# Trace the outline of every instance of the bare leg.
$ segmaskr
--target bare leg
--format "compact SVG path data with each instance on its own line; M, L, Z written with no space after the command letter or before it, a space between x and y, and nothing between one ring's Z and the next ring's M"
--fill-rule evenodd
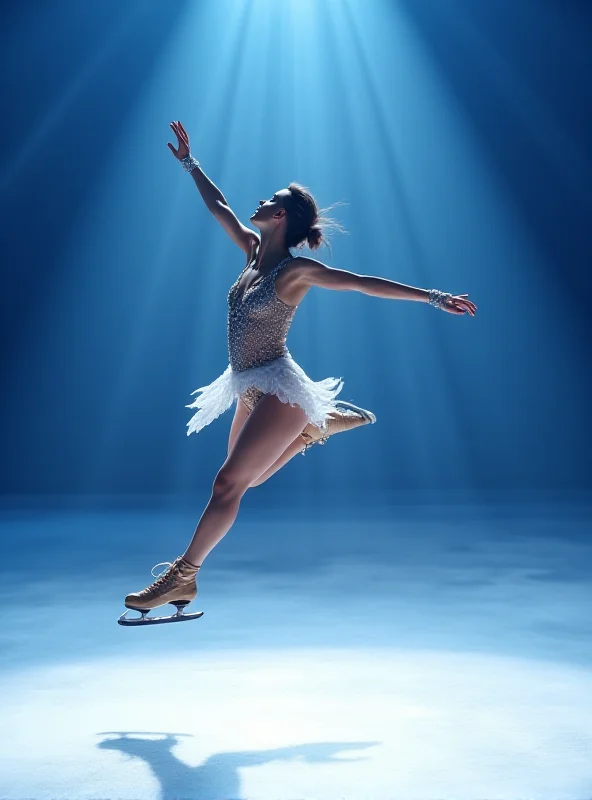
M301 453L306 447L306 443L309 439L304 439L301 432L288 446L279 458L261 475L252 482L250 487L259 486L263 483L282 467L290 461L297 453ZM342 431L349 430L368 423L368 419L366 419L359 413L346 412L330 413L328 418L329 430L329 435ZM305 429L306 433L312 434L316 438L321 434L321 430L310 422ZM240 423L240 419L237 414L237 427Z
M285 451L262 475L250 484L250 488L258 486L263 483L283 466L296 455L301 453L305 447L305 443L300 433L295 440L289 444Z
M250 488L260 485L285 464L296 454L301 452L305 447L304 439L299 434L294 441L290 443L282 455L277 459L275 463L260 476L250 484ZM230 454L235 441L252 409L240 399L237 402L234 416L229 435L227 454Z
M257 403L243 425L226 460L216 475L210 499L203 513L188 547L183 557L192 564L200 566L208 554L229 530L237 516L241 498L253 482L275 463L304 428L307 421L306 413L300 407L282 403L274 394L266 394Z
M294 441L290 443L283 454L260 476L253 481L250 486L251 488L262 484L297 454L301 453L306 447L306 441L300 433ZM341 412L336 415L330 413L328 418L330 433L335 433L341 430L348 430L368 423L364 418L360 415L352 415L350 411L345 419ZM315 437L321 433L319 428L309 423L305 429L308 433L312 433Z

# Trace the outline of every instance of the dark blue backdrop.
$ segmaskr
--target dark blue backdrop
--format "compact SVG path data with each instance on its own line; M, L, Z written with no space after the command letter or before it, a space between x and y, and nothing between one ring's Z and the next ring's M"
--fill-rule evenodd
M167 151L170 118L183 120L204 170L220 187L244 222L258 201L295 179L309 186L323 205L346 200L335 214L350 232L314 256L334 266L429 288L468 294L479 308L476 318L457 318L420 304L314 289L296 316L288 347L311 377L344 376L343 397L375 410L378 424L337 438L286 467L265 486L266 492L318 485L385 492L577 492L591 489L590 362L591 237L590 4L543 3L526 0L318 4L313 19L287 18L281 3L234 4L103 0L92 4L75 2L3 4L0 31L3 121L0 131L0 177L2 280L1 490L4 495L163 494L208 488L224 457L231 411L193 438L185 435L191 391L215 378L226 367L226 291L245 261L207 211L193 184Z

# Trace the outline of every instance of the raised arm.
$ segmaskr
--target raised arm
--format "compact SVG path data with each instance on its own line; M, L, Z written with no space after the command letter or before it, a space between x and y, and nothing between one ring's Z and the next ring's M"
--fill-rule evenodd
M222 192L207 176L199 165L191 169L191 175L207 207L232 239L245 253L249 253L254 240L259 240L258 234L241 223L229 206ZM177 121L171 123L170 126L177 137L178 143L177 150L171 143L167 143L169 148L176 158L180 160L189 154L190 150L189 138L181 123Z

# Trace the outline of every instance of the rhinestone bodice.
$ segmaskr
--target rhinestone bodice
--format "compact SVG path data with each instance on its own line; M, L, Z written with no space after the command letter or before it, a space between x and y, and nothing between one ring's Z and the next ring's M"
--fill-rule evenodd
M240 371L264 364L289 353L286 344L286 337L297 307L289 305L280 300L275 289L275 280L281 268L292 260L292 255L277 264L270 273L259 279L242 294L237 284L249 265L243 270L228 292L228 347L230 364L233 370Z

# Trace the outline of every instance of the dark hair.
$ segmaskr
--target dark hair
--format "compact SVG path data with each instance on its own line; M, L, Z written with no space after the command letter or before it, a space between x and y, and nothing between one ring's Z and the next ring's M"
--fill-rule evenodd
M308 188L293 182L288 185L291 194L284 198L284 207L287 213L287 221L285 243L286 247L303 247L306 243L310 249L315 250L323 243L330 246L325 232L330 229L337 230L343 233L348 233L338 222L331 218L322 215L322 213L331 210L334 206L343 204L339 202L327 208L319 210L315 200Z

